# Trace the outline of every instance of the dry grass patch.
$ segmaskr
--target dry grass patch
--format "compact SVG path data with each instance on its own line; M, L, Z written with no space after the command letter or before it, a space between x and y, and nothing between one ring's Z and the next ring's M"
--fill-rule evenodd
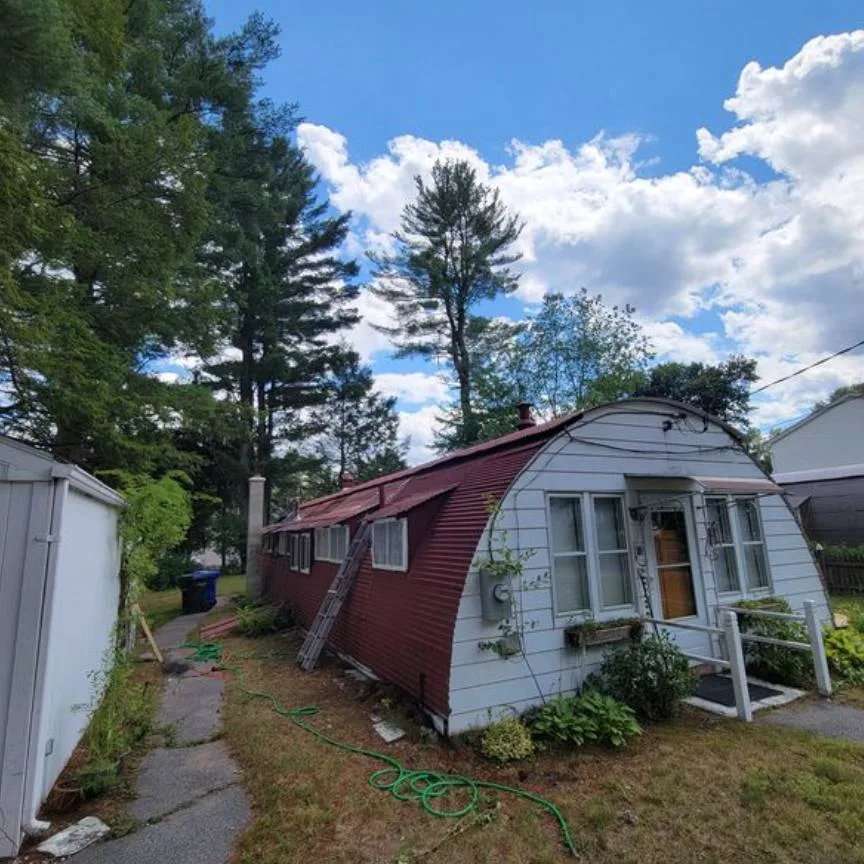
M241 660L250 688L269 690L288 707L315 704L322 710L311 722L335 739L393 754L408 768L454 772L520 787L554 801L569 820L575 840L585 859L598 864L683 864L687 862L864 862L864 747L814 737L794 730L711 719L693 712L672 723L647 727L643 737L618 754L596 749L544 754L526 763L496 768L466 745L424 743L413 726L407 738L388 748L372 732L368 714L379 707L374 689L345 678L338 667L326 664L310 675L298 671L292 660L298 644L294 635L262 640L227 639L228 653L273 651L288 656ZM540 808L503 793L483 792L480 810L461 820L438 819L369 787L366 780L379 763L326 746L271 711L264 701L250 701L229 677L225 725L227 740L244 770L256 818L240 839L237 859L243 864L289 864L293 862L364 862L412 864L423 861L496 862L559 862L567 859L555 821Z

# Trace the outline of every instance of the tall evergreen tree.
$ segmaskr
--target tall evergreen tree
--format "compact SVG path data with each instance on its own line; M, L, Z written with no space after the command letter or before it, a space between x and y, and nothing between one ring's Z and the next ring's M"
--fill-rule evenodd
M247 102L254 88L256 71L275 53L275 29L257 16L237 35L217 40L197 0L141 0L132 4L78 0L54 8L48 0L38 0L48 19L59 10L61 23L53 27L72 62L59 81L18 85L17 151L38 169L29 177L46 215L26 219L41 208L22 206L15 244L2 263L3 310L0 319L0 351L5 389L3 428L51 447L58 453L93 468L122 466L137 471L157 470L170 438L163 430L175 411L174 394L151 375L154 364L180 344L206 351L212 335L214 287L193 264L192 256L210 213L206 199L207 137L229 107ZM20 95L30 87L30 100Z
M360 364L357 354L346 350L346 355L324 383L324 401L313 413L315 425L319 431L314 440L313 451L322 463L322 492L335 490L348 477L361 482L404 468L407 445L399 437L399 422L395 397L384 397L374 389L374 379L370 368Z
M395 326L379 328L392 337L398 356L422 355L446 358L451 367L458 387L462 446L473 444L479 434L473 408L471 317L480 302L515 290L519 277L508 268L521 257L511 250L522 229L518 217L508 213L497 191L478 181L475 169L465 161L436 162L430 184L416 176L416 200L404 208L400 230L394 234L396 254L375 257L376 269L370 290L393 306Z
M293 118L264 104L235 115L214 138L213 147L218 163L210 193L215 213L214 230L202 248L201 262L219 286L224 319L220 357L205 366L205 377L242 407L250 425L239 456L244 473L273 474L275 441L293 441L307 433L307 409L322 400L320 382L332 365L338 362L342 352L332 336L358 320L351 303L357 292L349 283L357 271L355 262L341 258L338 251L347 233L350 215L329 216L327 202L317 198L315 173L300 151L286 140Z

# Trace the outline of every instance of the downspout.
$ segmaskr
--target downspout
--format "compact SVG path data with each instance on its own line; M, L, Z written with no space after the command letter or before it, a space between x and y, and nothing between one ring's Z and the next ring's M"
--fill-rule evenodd
M35 752L41 726L46 682L46 667L50 629L49 625L52 616L58 568L60 535L62 527L63 512L68 495L69 481L68 477L54 478L54 483L49 534L45 541L49 544L46 568L46 573L39 627L39 642L36 675L30 725L28 733L24 797L23 830L27 836L37 837L47 833L51 824L35 818L41 803L41 793L36 789L35 781L38 772L41 786L42 774L40 760L49 754Z

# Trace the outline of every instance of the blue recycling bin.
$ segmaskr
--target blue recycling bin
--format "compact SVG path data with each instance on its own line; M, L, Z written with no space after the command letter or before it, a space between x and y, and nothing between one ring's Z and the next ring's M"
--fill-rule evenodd
M191 573L183 575L178 580L181 589L182 599L182 615L193 614L207 611L216 605L216 588L220 570L196 570Z

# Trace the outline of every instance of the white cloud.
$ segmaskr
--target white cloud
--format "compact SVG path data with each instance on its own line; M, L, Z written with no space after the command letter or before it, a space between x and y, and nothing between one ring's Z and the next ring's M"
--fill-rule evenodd
M457 141L434 142L407 135L392 139L384 153L364 164L351 162L346 137L322 126L301 124L297 136L331 190L333 205L358 214L356 242L361 249L377 243L397 226L403 206L414 197L413 175L428 175L436 158L466 157L524 220L521 298L534 303L548 290L574 290L583 285L612 302L634 304L663 358L716 362L726 355L722 347L757 357L763 383L790 372L860 338L864 332L864 141L864 31L813 38L781 67L764 68L754 61L743 68L735 94L724 103L734 122L727 132L695 131L700 161L687 170L647 177L639 160L640 137L599 135L573 149L554 139L536 144L513 140L507 165L490 165L472 147ZM864 378L864 356L859 352L773 388L757 399L756 420L769 425L796 415L837 385ZM716 333L696 333L673 321L709 309L720 315ZM733 162L742 154L763 160L774 171L772 179L755 179Z
M440 408L432 404L412 412L404 411L399 412L401 437L407 436L410 440L408 453L406 458L409 464L414 465L436 458L431 446L434 439L434 433L440 426L439 420Z
M425 405L430 403L441 404L447 401L450 395L450 389L448 383L442 375L419 372L401 373L390 373L376 373L375 380L376 389L386 396L394 396L398 398L401 404Z

